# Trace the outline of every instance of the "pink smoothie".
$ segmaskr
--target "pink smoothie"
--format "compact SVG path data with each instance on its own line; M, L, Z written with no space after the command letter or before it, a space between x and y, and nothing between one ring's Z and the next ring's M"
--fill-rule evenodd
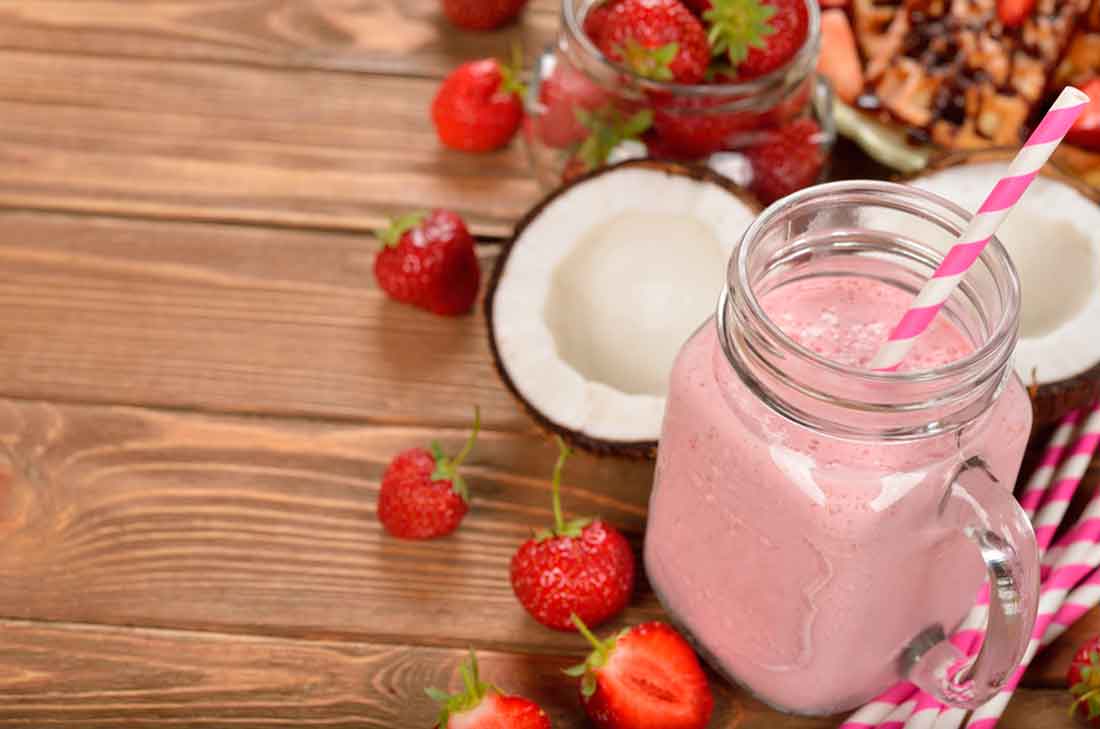
M898 679L898 658L916 634L938 622L949 630L963 618L983 580L983 568L974 546L954 530L937 523L937 508L952 474L965 456L982 455L1005 488L1014 483L1030 425L1030 404L1015 376L985 415L959 433L901 442L847 440L803 428L769 410L738 380L719 345L714 322L709 320L683 347L672 372L645 545L647 574L665 606L719 669L777 707L801 713L830 713L859 705ZM865 367L911 300L909 294L870 278L805 279L785 286L762 299L767 315L796 342L834 361ZM963 357L974 348L958 328L941 316L918 342L905 369L927 369Z

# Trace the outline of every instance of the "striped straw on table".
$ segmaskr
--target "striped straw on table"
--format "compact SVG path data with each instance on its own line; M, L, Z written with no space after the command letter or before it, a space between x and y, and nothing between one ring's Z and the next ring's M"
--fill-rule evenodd
M1036 627L1024 661L1001 693L975 712L968 727L987 729L993 727L1010 699L1016 684L1038 649L1054 640L1077 618L1100 601L1100 497L1100 489L1091 496L1081 520L1054 545L1048 554L1058 552L1048 571L1048 580L1044 583ZM1072 413L1059 424L1035 472L1026 485L1021 498L1038 531L1043 526L1040 553L1046 550L1091 459L1100 444L1100 405L1099 401L1089 411L1079 434L1071 447L1066 448L1083 416L1081 412ZM958 729L966 718L967 711L946 707L908 682L897 685L852 715L841 729ZM951 640L967 655L974 655L980 647L988 608L988 591L987 587Z
M1089 97L1075 87L1065 87L1012 162L1007 175L998 181L955 244L950 249L933 275L925 284L912 304L871 363L871 368L880 371L894 371L900 366L917 338L928 327L960 281L992 238L1000 225L1018 201L1089 102Z

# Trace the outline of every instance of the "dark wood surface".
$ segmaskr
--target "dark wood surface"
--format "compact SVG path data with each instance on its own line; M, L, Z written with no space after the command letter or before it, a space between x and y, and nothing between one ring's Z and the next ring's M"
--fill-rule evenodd
M469 217L487 271L502 236L538 195L519 144L496 155L468 157L439 149L425 111L439 78L459 61L500 52L519 37L531 55L552 36L557 20L554 0L533 0L521 24L493 34L461 33L444 26L434 0L97 0L0 0L0 545L0 725L28 727L430 727L435 713L422 688L457 684L456 667L468 645L479 649L487 677L541 701L559 729L584 726L572 685L559 671L585 651L579 638L541 629L518 608L507 582L507 559L531 527L549 521L548 477L556 451L504 391L493 371L480 314L448 321L389 302L373 285L371 228L406 207L450 206ZM474 403L481 404L487 429L467 469L476 504L455 538L416 544L385 539L373 513L379 477L393 452L437 438L457 446ZM579 456L570 463L563 492L570 513L600 512L640 544L652 466ZM1100 628L1096 611L1036 661L1002 725L1011 729L1070 727L1061 677L1075 643ZM720 704L712 727L797 729L835 726L836 720L783 717L715 679ZM661 609L644 583L619 625L661 616Z

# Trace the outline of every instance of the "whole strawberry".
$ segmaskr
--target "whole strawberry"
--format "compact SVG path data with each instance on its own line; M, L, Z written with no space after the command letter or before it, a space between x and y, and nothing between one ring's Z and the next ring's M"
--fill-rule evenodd
M521 696L505 695L496 687L480 679L476 656L471 649L468 663L463 664L460 669L465 690L455 694L449 694L434 688L426 688L426 694L442 706L437 725L439 729L551 729L550 717L534 702Z
M580 698L588 716L598 729L705 729L713 710L713 697L705 675L691 647L677 631L662 622L651 622L629 628L603 641L594 636L583 622L574 616L576 626L595 648L583 664L566 670L567 675L581 678Z
M469 496L467 486L458 469L472 450L480 428L480 409L476 407L471 435L460 453L452 459L445 456L439 443L431 442L430 451L423 448L411 448L400 453L391 461L382 478L377 506L378 517L387 531L395 537L410 539L428 539L447 535L455 531L468 510Z
M432 103L431 114L440 141L449 148L469 152L486 152L496 150L508 144L520 126L523 116L522 96L523 87L519 79L519 68L503 64L496 59L489 58L463 63L444 80Z
M1100 726L1100 636L1088 640L1072 658L1067 675L1067 684L1075 700L1070 708L1070 713L1081 718L1090 726Z
M460 216L452 212L438 209L427 213L411 213L395 219L387 229L376 233L384 245L374 260L374 274L381 288L394 299L442 315L450 316L462 314L470 310L477 296L480 280L480 270L473 239Z
M514 20L527 4L527 0L442 0L442 10L451 23L461 28L473 30L493 30Z
M587 135L586 129L580 118L581 114L609 105L609 95L607 91L569 63L560 61L540 85L538 96L540 113L529 116L529 122L540 141L549 146L561 149L582 141Z
M585 14L583 21L583 29L586 35L594 42L598 44L602 34L607 17L615 5L619 4L623 0L603 0L605 1L590 7Z
M555 524L552 529L538 532L521 546L511 560L511 582L513 590L523 607L540 623L556 630L575 630L571 617L574 613L590 624L599 624L619 613L625 606L633 589L635 570L634 556L626 539L614 528L600 520L582 519L564 521L559 494L562 469L570 451L559 437L560 454L554 469L552 484L552 498Z
M748 80L778 69L792 59L805 43L808 34L809 18L805 0L710 0L711 7L702 14L709 27L708 36L715 55L725 55L730 65L735 68L738 80Z
M678 158L696 158L706 156L724 148L732 142L737 133L756 128L760 123L760 115L745 111L728 111L720 108L728 100L720 98L690 98L678 101L675 105L657 105L654 117L654 128L662 149L670 156Z
M703 24L678 0L623 0L611 8L604 19L597 45L603 54L637 74L653 80L693 84L702 81L711 56L711 48Z
M772 132L765 141L747 150L745 154L751 164L753 175L751 189L763 203L770 203L795 191L814 184L822 172L826 156L817 141L821 131L815 121L804 117Z

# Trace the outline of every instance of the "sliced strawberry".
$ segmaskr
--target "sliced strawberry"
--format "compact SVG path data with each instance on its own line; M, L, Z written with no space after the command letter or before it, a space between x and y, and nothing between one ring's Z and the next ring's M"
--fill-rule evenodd
M1090 101L1084 112L1080 115L1065 138L1071 143L1096 150L1100 150L1100 78L1095 78L1082 85L1081 89L1089 96Z
M864 89L864 77L854 34L845 11L836 9L824 11L821 16L821 52L818 60L817 71L829 80L838 96L846 102L853 103Z
M665 623L652 622L632 627L604 641L598 640L576 616L573 623L595 648L584 664L567 670L567 674L581 678L580 695L586 712L598 729L705 729L713 710L713 698L705 675L692 649L679 633Z
M1036 4L1036 0L997 0L997 15L1002 24L1008 27L1016 27L1023 24L1026 19L1030 16Z
M434 688L426 688L427 695L441 705L441 711L436 727L440 729L552 729L549 717L537 704L523 697L502 694L498 688L480 679L476 656L471 649L469 660L460 669L464 684L463 691L455 694L449 694Z

